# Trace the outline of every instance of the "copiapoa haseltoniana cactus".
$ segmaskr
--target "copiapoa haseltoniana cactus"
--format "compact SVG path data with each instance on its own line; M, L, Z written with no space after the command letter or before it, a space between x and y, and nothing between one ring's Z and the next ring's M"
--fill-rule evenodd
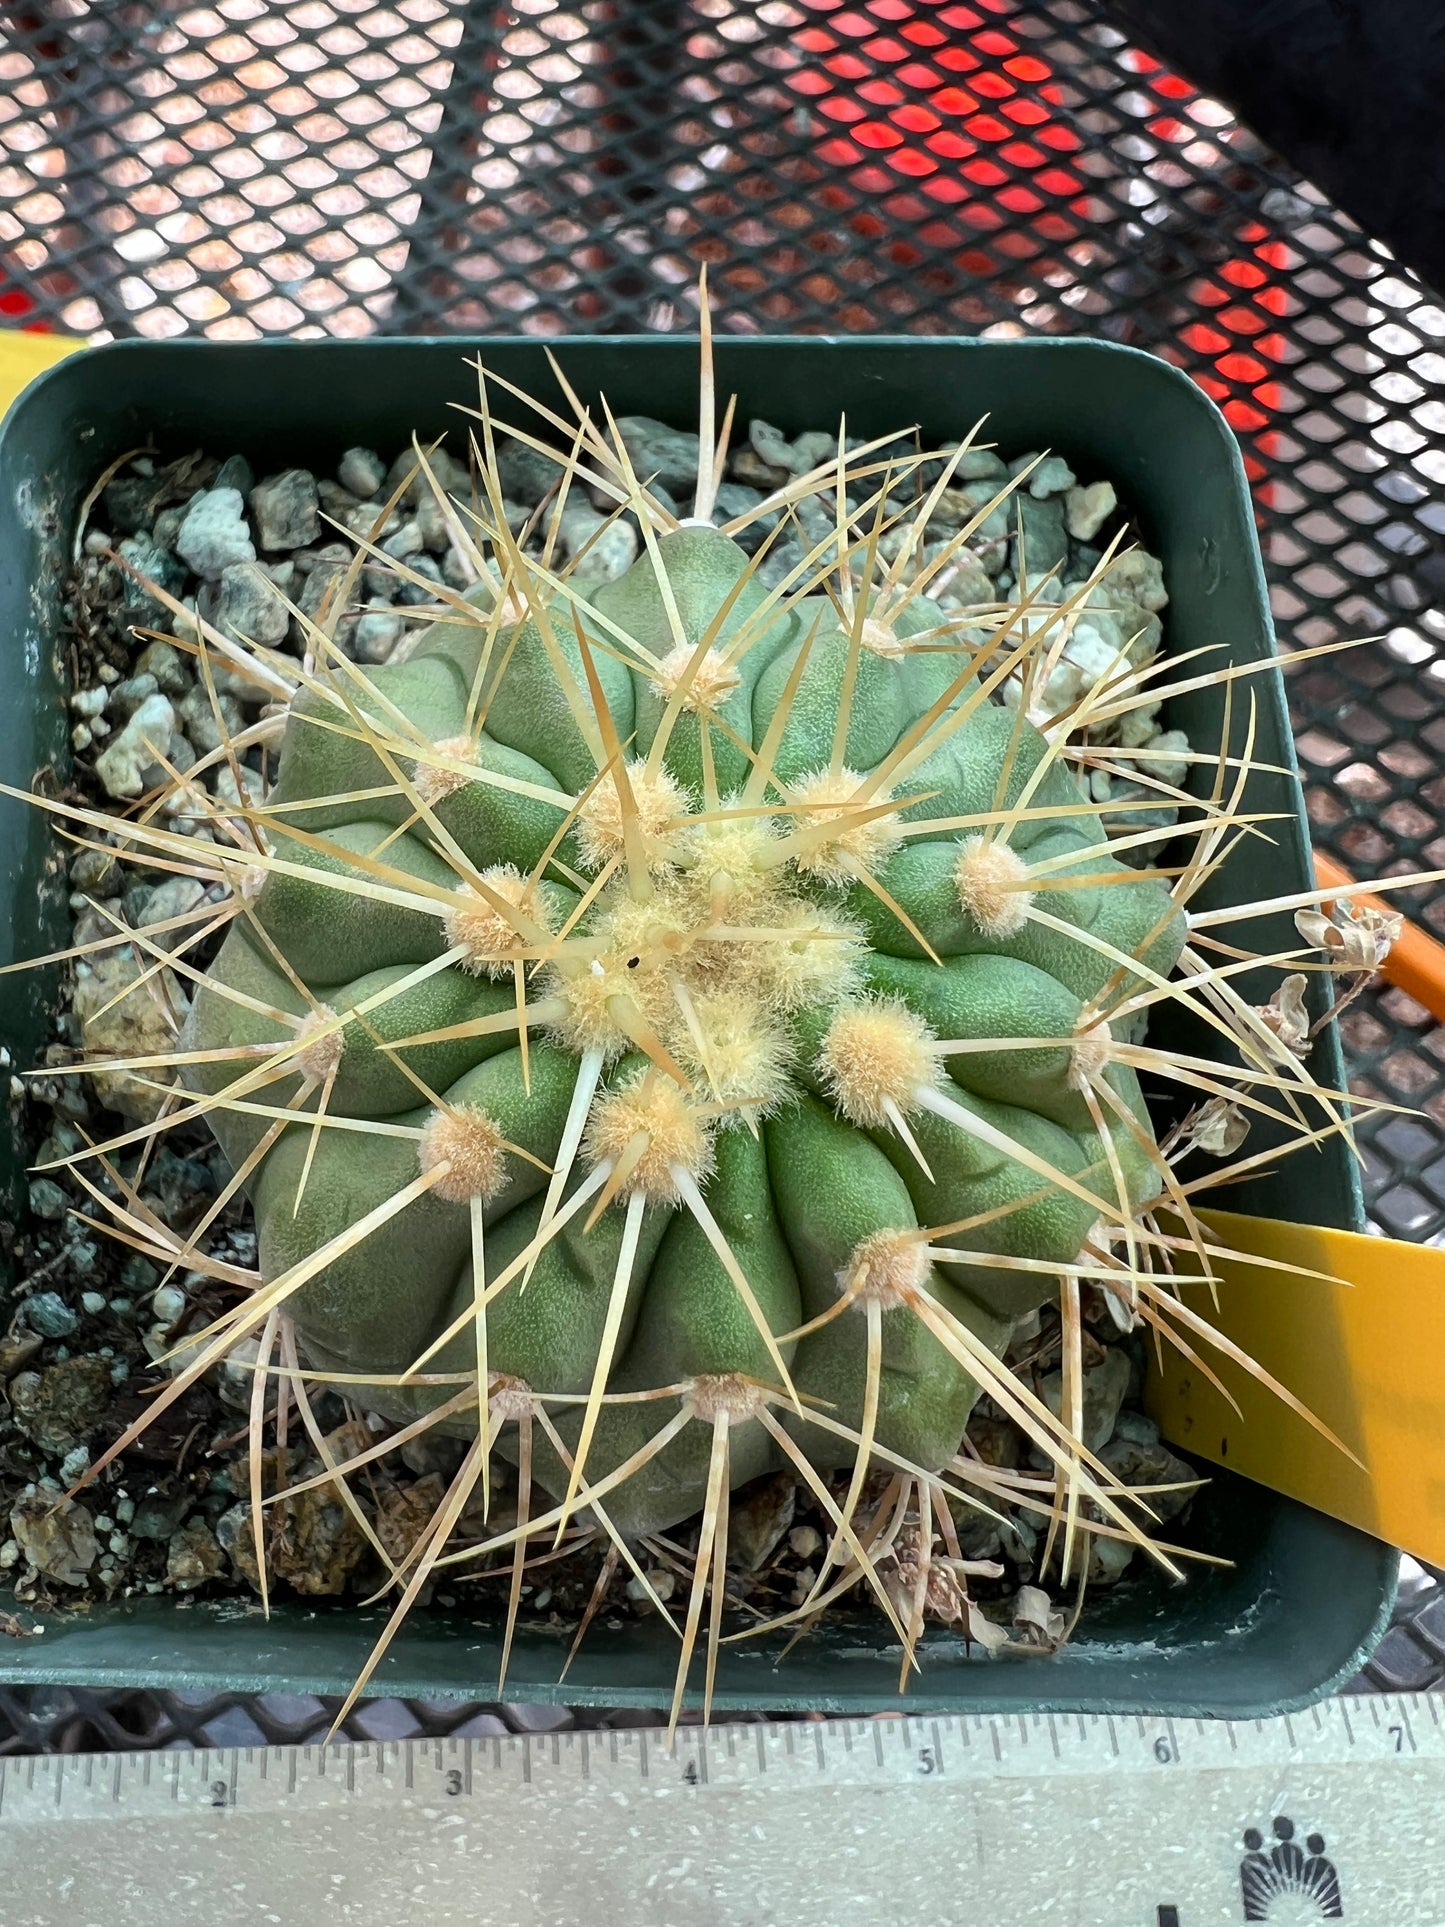
M623 578L519 623L443 621L356 691L358 727L338 730L331 705L304 699L291 715L268 820L282 869L264 879L250 929L234 926L195 1008L193 1081L216 1093L234 1079L235 1053L310 1031L292 1074L326 1086L328 1117L375 1120L377 1132L313 1129L219 1107L211 1121L255 1200L263 1275L279 1278L370 1217L377 1228L303 1284L288 1305L311 1362L347 1374L401 1374L425 1353L434 1373L475 1365L474 1305L484 1295L486 1369L544 1393L641 1392L716 1377L781 1389L780 1419L820 1470L852 1463L857 1444L807 1420L815 1405L908 1462L936 1472L956 1453L979 1383L969 1353L1000 1353L1015 1320L1050 1297L1101 1222L1128 1217L1156 1190L1135 1074L1105 1060L1102 1004L1138 987L1121 956L1169 972L1183 929L1165 887L1110 858L1097 814L1018 709L995 702L967 652L908 646L949 636L947 619L925 596L850 622L822 595L777 612L734 540L710 527L666 532ZM619 1529L655 1532L697 1511L707 1495L709 1427L688 1426L607 1497ZM556 1423L595 1484L660 1429L651 1402L574 1406ZM786 1461L777 1441L747 1416L745 1391L728 1449L735 1484ZM392 1384L369 1395L389 1417L410 1418L445 1391ZM560 1498L570 1474L544 1442L533 1471ZM957 1247L937 1256L923 1228L958 1224ZM944 1344L917 1306L936 1306L962 1343ZM1031 1050L973 1049L979 1041L1033 1038Z
M770 1469L794 1470L835 1526L803 1619L863 1577L912 1653L943 1503L1009 1483L958 1456L980 1390L1024 1424L1056 1472L1011 1496L1063 1525L1063 1572L1078 1530L1144 1538L1137 1511L1081 1440L1080 1290L1097 1283L1130 1320L1207 1335L1176 1295L1179 1241L1154 1220L1161 1202L1192 1223L1171 1156L1250 1110L1290 1122L1297 1088L1335 1120L1337 1108L1219 962L1190 946L1186 988L1171 987L1190 892L1243 819L1225 756L1203 801L1157 786L1196 814L1176 829L1121 829L1078 780L1075 743L1141 698L1133 673L1036 730L1029 701L1111 558L1076 595L1022 572L1015 601L946 612L929 593L1011 483L941 546L926 531L964 450L929 458L887 440L838 456L764 507L836 493L837 528L772 585L712 510L723 457L705 433L695 512L682 523L635 476L624 443L579 417L532 543L508 528L484 390L470 507L446 494L420 451L411 485L430 489L478 580L466 597L447 590L391 663L364 668L336 646L336 624L364 562L408 574L367 540L337 598L302 623L311 646L303 663L201 630L190 646L284 699L254 730L281 748L270 797L223 808L182 776L171 796L213 818L230 928L171 1061L212 1127L255 1206L261 1270L250 1297L197 1338L163 1402L244 1337L260 1335L257 1387L322 1379L408 1433L438 1425L469 1444L460 1472L412 1560L390 1565L403 1610L442 1565L513 1552L512 1617L527 1551L593 1518L650 1592L632 1546L701 1513L678 1691L726 1540L728 1491ZM554 529L579 477L641 523L644 550L625 575L601 584L552 564ZM1243 1070L1165 1062L1140 1043L1150 1006L1174 994L1211 1019L1241 1054ZM1018 1322L1051 1301L1062 1309L1065 1395L1055 1414L1000 1359ZM520 1523L460 1552L447 1541L496 1452L517 1467ZM1160 1148L1139 1091L1139 1066L1174 1075L1208 1102ZM130 832L138 850L194 865L197 845L165 828L153 801ZM907 1519L921 1582L903 1605L878 1570ZM869 1469L894 1475L894 1526L861 1523ZM1173 836L1196 847L1179 870L1131 870ZM1208 1256L1195 1226L1181 1248L1202 1277ZM714 1585L709 1652L716 1655L722 1588Z

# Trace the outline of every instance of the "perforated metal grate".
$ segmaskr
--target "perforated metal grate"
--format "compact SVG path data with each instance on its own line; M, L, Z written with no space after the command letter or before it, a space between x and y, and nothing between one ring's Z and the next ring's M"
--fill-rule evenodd
M313 1744L326 1739L342 1702L300 1694L212 1695L50 1688L11 1691L0 1688L0 1758L39 1752L167 1751L185 1748ZM360 1703L342 1722L339 1737L356 1741L398 1741L413 1737L482 1736L513 1732L553 1732L581 1726L589 1730L665 1725L668 1709L573 1712L566 1707L443 1700L379 1699ZM749 1723L766 1719L805 1720L822 1716L729 1712L728 1723ZM684 1711L680 1722L693 1725L701 1716Z
M1290 682L1310 810L1321 842L1368 874L1445 865L1445 404L1433 397L1445 368L1445 308L1215 102L1129 44L1100 0L367 0L43 1L12 6L0 35L0 322L109 337L668 330L693 326L697 270L708 264L718 327L739 332L1101 333L1176 361L1217 398L1245 444L1282 643L1290 651L1371 633L1364 648L1297 664ZM1370 1205L1383 1230L1436 1242L1445 1237L1445 1029L1398 991L1362 998L1345 1023L1357 1086L1421 1109L1365 1129ZM1445 893L1412 907L1445 933Z

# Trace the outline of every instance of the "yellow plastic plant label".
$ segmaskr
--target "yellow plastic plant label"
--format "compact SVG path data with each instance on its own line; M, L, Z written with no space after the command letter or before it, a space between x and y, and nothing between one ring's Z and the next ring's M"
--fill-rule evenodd
M1242 1368L1203 1345L1200 1352L1239 1404L1237 1413L1197 1365L1166 1346L1162 1368L1152 1354L1146 1405L1165 1435L1184 1455L1217 1463L1309 1504L1432 1563L1445 1563L1445 1254L1433 1248L1335 1230L1210 1211L1199 1215L1221 1246L1304 1271L1275 1270L1237 1259L1213 1259L1220 1282L1217 1317L1199 1287L1191 1290L1189 1303L1208 1313L1233 1343L1268 1371L1359 1456L1358 1465Z
M0 413L4 412L32 379L63 358L86 345L82 340L69 336L13 330L0 330Z

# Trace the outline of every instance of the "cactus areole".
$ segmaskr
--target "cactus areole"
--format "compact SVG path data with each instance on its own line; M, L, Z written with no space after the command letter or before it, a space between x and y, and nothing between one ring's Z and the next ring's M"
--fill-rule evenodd
M525 1449L559 1516L591 1503L622 1536L667 1529L771 1468L943 1470L957 1455L978 1393L1014 1383L996 1364L1018 1323L1075 1278L1101 1277L1160 1188L1160 1159L1127 1050L1183 943L1184 920L1163 880L1124 868L1069 764L1005 688L1038 646L1016 608L966 632L896 565L767 588L743 548L716 527L654 528L625 576L577 588L511 549L509 561L387 665L363 671L333 651L291 704L250 894L193 1005L184 1071L256 1207L263 1289L282 1285L305 1365L391 1421L426 1418L477 1441L486 1386L484 1450L517 1458L520 1414L548 1414Z

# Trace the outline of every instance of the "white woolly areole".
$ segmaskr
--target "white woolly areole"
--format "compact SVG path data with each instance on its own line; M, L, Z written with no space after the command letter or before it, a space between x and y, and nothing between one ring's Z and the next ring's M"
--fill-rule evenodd
M418 762L414 768L413 782L418 795L425 804L432 805L467 785L473 779L463 771ZM475 753L475 744L465 735L438 740L433 746L437 756L451 763L471 763Z
M833 1018L818 1056L818 1070L824 1085L840 1112L852 1123L869 1129L889 1125L889 1104L905 1115L916 1107L916 1092L938 1083L937 1040L931 1028L899 999L876 998L843 1006Z
M448 1110L434 1110L424 1128L418 1146L418 1163L424 1174L446 1165L445 1173L433 1186L434 1195L447 1202L465 1203L476 1197L486 1204L496 1197L505 1183L506 1152L502 1132L488 1112L480 1106L463 1104Z
M627 785L646 864L670 864L677 838L685 830L689 803L685 791L664 767L652 773L641 760L627 765ZM612 773L604 775L578 811L577 840L584 863L597 870L625 852L625 815L621 787Z
M713 1157L712 1135L695 1102L670 1078L645 1070L630 1082L600 1098L594 1105L587 1125L586 1152L592 1165L616 1164L626 1158L631 1165L625 1189L643 1192L650 1202L676 1204L680 1196L673 1170L678 1166L700 1184L711 1172Z
M719 1120L719 1128L727 1128L775 1111L790 1090L789 1072L794 1052L793 1038L785 1028L773 1021L757 997L744 990L728 990L698 998L694 1005L697 1034L689 1027L679 1046L683 1064L716 1102L730 1107Z
M864 776L845 766L836 773L826 769L815 770L789 785L789 800L796 807L793 819L798 830L837 824L823 839L815 841L793 859L798 870L841 885L852 881L860 868L869 870L899 847L904 839L895 812L863 818L859 813L891 803L893 791L880 787L863 798Z
M461 890L467 901L465 907L449 910L442 919L447 948L463 948L466 954L459 962L468 973L498 979L511 973L515 955L524 942L515 924L478 889L468 884ZM533 921L546 922L542 900L527 895L527 880L513 864L503 864L480 872L478 880L489 894L526 913Z
M710 647L693 670L697 647L681 643L659 662L650 683L664 702L669 701L685 681L688 686L682 700L682 708L687 711L714 710L741 687L742 678L723 652Z
M768 1402L765 1390L738 1374L715 1374L693 1378L684 1396L684 1403L694 1417L705 1423L712 1424L717 1416L725 1412L733 1424L756 1417Z
M1034 893L1025 886L1029 873L1026 863L1006 842L976 834L962 839L953 875L961 906L985 936L1006 940L1019 932L1027 921Z
M536 1403L532 1389L524 1379L502 1373L490 1373L488 1380L487 1404L490 1412L497 1421L519 1423L533 1412Z
M1113 1037L1107 1021L1099 1020L1077 1036L1071 1046L1067 1080L1071 1087L1081 1091L1094 1085L1099 1081L1110 1060Z
M858 983L860 962L867 946L857 927L802 900L786 907L775 919L782 936L769 946L755 946L756 976L771 998L783 1011L794 1011L832 1002L851 993Z
M340 1062L344 1047L341 1027L326 1031L326 1025L335 1023L338 1013L329 1005L322 1003L300 1020L295 1035L299 1047L293 1060L306 1077L324 1080Z
M882 1229L865 1236L854 1249L845 1267L837 1274L840 1288L863 1300L873 1299L886 1309L908 1304L927 1280L931 1265L926 1239L902 1229Z
M904 644L893 627L883 620L869 615L861 625L860 644L872 653L885 658L898 658L905 653Z

